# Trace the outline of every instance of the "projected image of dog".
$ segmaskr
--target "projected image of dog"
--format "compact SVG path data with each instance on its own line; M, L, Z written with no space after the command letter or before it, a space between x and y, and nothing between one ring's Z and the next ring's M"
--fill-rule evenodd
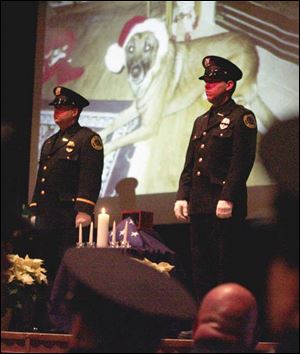
M128 80L134 92L143 81L147 75L148 71L152 68L156 59L157 52L158 48L158 42L153 33L149 32L139 33L133 36L129 41L125 48L126 54L126 64L128 75Z
M274 115L259 96L256 83L259 63L259 57L254 43L246 36L238 33L230 32L204 37L193 40L188 43L171 41L164 23L157 19L150 19L146 21L157 22L159 30L142 30L131 34L121 49L121 53L125 56L124 61L116 68L110 65L111 57L108 50L105 60L109 70L119 74L125 66L127 70L127 79L134 96L133 104L117 116L111 125L101 131L101 135L104 140L106 154L125 146L137 143L154 136L159 131L161 120L165 117L182 111L182 119L189 115L188 109L196 102L200 103L199 115L204 113L207 109L207 101L205 97L204 84L197 79L203 71L201 61L207 55L215 55L224 57L234 62L243 72L243 78L238 83L234 98L239 103L254 111L259 122L259 128L268 127L274 119ZM137 117L141 119L139 127L126 135L114 140L109 138L114 131ZM173 129L171 124L169 134Z

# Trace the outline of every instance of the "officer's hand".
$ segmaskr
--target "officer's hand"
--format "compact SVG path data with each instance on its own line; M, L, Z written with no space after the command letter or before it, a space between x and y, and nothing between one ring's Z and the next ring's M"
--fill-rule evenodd
M219 218L225 219L227 218L231 218L232 216L233 203L229 201L221 200L219 200L217 205L216 212L216 216Z
M36 216L32 215L31 217L30 215L30 224L34 227L36 223Z
M178 220L181 220L188 221L188 202L184 200L179 200L175 202L174 211L175 215Z
M91 217L90 215L83 212L78 212L76 216L75 222L75 226L78 227L79 227L79 224L82 224L83 228L84 227L88 226L91 222Z

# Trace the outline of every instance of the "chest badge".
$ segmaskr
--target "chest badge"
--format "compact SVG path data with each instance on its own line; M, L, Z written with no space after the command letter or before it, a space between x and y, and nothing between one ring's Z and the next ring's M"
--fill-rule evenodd
M70 148L74 148L75 146L75 142L70 140L70 142L69 140L66 146Z
M223 118L219 126L221 130L228 128L229 124L230 124L230 119L228 118Z

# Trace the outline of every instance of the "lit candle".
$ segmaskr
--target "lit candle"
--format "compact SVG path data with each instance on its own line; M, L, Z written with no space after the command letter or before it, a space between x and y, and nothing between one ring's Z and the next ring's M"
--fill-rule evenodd
M114 220L113 224L112 237L112 241L114 245L116 242L116 223Z
M124 238L123 239L124 243L126 243L128 238L128 220L126 220L125 227Z
M102 208L100 214L98 214L98 218L97 237L97 248L106 247L108 246L109 223L109 215L105 212L105 208Z
M90 245L93 241L93 222L92 221L90 225L89 240Z
M79 244L82 244L82 225L80 222L79 227L79 241L78 239Z

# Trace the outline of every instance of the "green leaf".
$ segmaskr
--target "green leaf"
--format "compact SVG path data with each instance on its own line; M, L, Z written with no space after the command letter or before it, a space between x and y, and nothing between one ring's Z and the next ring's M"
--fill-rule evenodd
M15 289L9 290L9 295L13 295L18 293L18 289L16 287Z

